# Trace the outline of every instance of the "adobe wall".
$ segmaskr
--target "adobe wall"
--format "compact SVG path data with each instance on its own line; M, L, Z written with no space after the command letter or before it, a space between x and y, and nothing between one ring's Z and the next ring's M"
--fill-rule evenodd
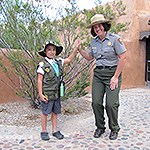
M16 95L14 90L15 88L13 82L11 82L11 80L15 82L19 87L19 78L15 77L11 72L10 70L9 72L10 76L10 80L2 70L0 67L0 103L10 102L11 100L11 102L16 101L20 101L24 100L23 98L19 97ZM3 62L5 66L9 67L9 63L7 59L3 56L2 52L0 50L0 57L1 57Z
M123 1L126 6L126 15L119 18L118 21L121 22L127 22L131 23L129 25L128 31L119 34L122 36L124 42L127 49L127 57L126 64L123 71L123 77L122 88L129 88L134 87L145 86L145 62L146 50L145 43L139 41L140 33L142 31L150 31L150 26L148 26L148 21L150 18L150 1L148 0L123 0Z

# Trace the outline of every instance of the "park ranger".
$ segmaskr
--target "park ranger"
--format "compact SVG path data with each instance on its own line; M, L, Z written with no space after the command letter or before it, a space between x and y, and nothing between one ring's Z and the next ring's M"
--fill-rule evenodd
M118 35L108 32L111 26L111 22L108 20L106 20L102 14L95 14L91 19L91 24L87 27L91 29L91 33L94 38L93 38L91 42L90 49L88 52L84 50L79 49L80 54L86 59L90 61L91 60L95 59L96 65L94 69L94 73L92 85L92 106L95 117L95 124L97 128L96 129L94 133L94 138L98 138L105 132L106 126L105 128L104 107L103 105L104 101L104 96L106 93L106 98L105 105L106 111L108 118L108 122L109 128L111 131L109 137L110 140L114 140L117 139L120 128L118 123L118 119L119 97L119 93L122 79L121 74L122 71L125 63L126 55L126 49L121 39Z

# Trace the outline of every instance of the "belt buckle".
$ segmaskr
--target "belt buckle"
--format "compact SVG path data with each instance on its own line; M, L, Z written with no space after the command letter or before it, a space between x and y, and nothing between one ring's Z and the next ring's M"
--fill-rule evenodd
M102 66L102 70L106 69L105 68L105 66Z

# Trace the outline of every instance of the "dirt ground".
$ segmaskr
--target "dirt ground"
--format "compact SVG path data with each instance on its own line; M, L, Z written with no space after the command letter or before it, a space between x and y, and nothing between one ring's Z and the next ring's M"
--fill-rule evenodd
M4 125L8 125L23 126L32 127L41 124L41 117L40 119L41 110L32 108L30 102L28 101L19 101L17 102L1 103L0 106L0 124ZM92 115L91 103L89 99L90 99L90 96L88 94L87 96L80 98L74 98L66 100L61 102L62 106L62 113L59 115L58 120L58 121L60 124L65 122L69 120L74 120L76 121L79 117L79 116L83 118L87 116ZM50 118L49 116L49 120L50 122Z

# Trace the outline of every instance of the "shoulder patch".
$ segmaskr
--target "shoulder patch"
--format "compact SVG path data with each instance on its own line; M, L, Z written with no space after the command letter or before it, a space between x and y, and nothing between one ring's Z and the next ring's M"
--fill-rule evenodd
M122 39L120 38L118 38L118 42L121 44L123 44Z
M51 71L50 70L47 66L47 68L45 68L45 70L47 73Z

